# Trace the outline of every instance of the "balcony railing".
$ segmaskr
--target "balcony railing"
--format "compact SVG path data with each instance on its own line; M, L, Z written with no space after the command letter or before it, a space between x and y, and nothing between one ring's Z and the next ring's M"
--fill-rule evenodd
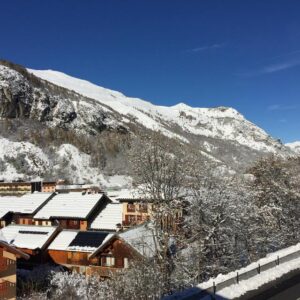
M13 298L17 297L16 296L16 284L7 281L3 281L5 282L0 283L0 298L1 300L5 300Z
M6 260L5 264L1 264L0 267L0 278L6 277L9 276L16 274L16 262L14 260L6 259Z

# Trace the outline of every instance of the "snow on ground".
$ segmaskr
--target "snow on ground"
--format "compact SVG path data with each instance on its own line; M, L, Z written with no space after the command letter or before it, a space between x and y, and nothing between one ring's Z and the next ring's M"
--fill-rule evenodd
M277 266L270 270L265 271L247 280L243 280L238 283L240 284L235 284L221 290L217 292L216 299L233 299L241 296L252 290L256 290L263 285L276 280L277 279L290 272L295 270L300 269L300 257L289 262L283 263ZM208 296L202 299L205 300L210 300L212 297Z
M273 268L260 273L253 277L247 280L241 280L239 284L232 285L217 291L218 295L226 298L231 299L242 295L249 291L257 289L264 284L276 279L293 270L300 269L300 258L296 258L288 262L282 263L277 266ZM270 262L275 261L278 257L280 258L300 250L300 242L298 244L275 252L270 254L263 258L249 265L244 268L239 269L224 275L220 273L218 276L196 286L202 290L204 290L213 286L213 281L217 286L219 282L220 283L232 278L235 278L237 271L241 276L241 274L254 269L257 269L258 264L263 265Z
M66 163L65 167L69 173L73 174L73 182L83 182L99 184L104 188L120 188L128 186L132 181L131 177L127 176L119 175L109 176L105 176L100 172L99 168L92 167L92 163L90 155L81 152L74 146L70 144L64 144L59 147L57 154L57 162L54 168L59 169L62 164Z
M68 144L64 144L57 148L52 149L56 153L54 156L56 161L52 162L42 149L29 142L16 142L0 137L0 180L11 181L20 179L24 179L25 174L32 174L30 180L41 180L45 171L53 168L55 172L63 167L64 174L70 173L74 183L81 183L81 182L97 184L104 188L113 188L120 189L130 186L132 181L131 177L122 175L104 176L98 168L92 167L92 163L90 155L84 153L78 150L75 146Z
M23 177L25 173L18 173L14 164L24 163L24 158L30 168L31 173L39 174L42 169L47 169L49 166L49 161L47 157L40 148L28 142L14 142L9 140L5 138L0 138L0 159L4 162L5 166L0 173L0 180L4 179L8 181L16 180ZM36 179L41 179L37 174ZM9 160L10 162L6 161Z
M127 97L119 92L103 88L87 81L72 77L63 73L51 70L36 70L28 69L29 72L43 79L68 89L73 90L82 95L95 100L109 107L124 116L122 120L126 121L128 116L135 118L137 122L150 129L159 130L167 136L174 137L187 141L186 138L181 135L174 133L168 126L177 125L186 132L198 135L223 139L233 140L254 149L271 152L275 152L279 144L270 138L266 132L245 119L239 112L232 108L221 107L213 108L194 108L182 103L169 107L152 105L152 103L136 98Z
M300 154L300 141L295 141L297 142L289 143L285 144L285 146L289 147L291 150L298 154Z

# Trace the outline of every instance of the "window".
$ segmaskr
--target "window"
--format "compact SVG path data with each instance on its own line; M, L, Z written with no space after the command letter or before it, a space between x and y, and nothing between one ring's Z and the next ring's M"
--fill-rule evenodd
M135 212L135 204L129 203L127 205L127 211L130 212Z
M136 216L134 215L128 215L128 222L131 223L135 223L136 221Z
M147 213L148 211L148 205L145 203L143 203L139 205L139 209L141 213L142 212Z
M128 268L129 265L128 258L124 258L124 268Z
M105 266L110 267L115 265L115 259L114 257L106 256L108 257L103 257L101 258L102 266Z

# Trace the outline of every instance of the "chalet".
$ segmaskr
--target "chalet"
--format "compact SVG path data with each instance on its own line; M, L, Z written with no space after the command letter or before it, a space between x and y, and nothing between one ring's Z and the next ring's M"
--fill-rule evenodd
M56 190L56 182L54 181L43 181L41 187L41 192L48 193L54 193Z
M54 263L64 266L70 270L78 272L86 275L86 268L90 266L89 260L89 256L109 238L113 235L107 232L86 231L68 230L62 230L50 245L48 248L48 252L49 256Z
M16 262L18 258L29 259L29 255L28 255L21 251L15 248L4 241L0 239L0 299L16 299Z
M17 262L24 267L49 262L46 249L60 231L59 227L46 226L24 225L10 225L5 227L0 230L0 233L10 246L13 246L18 249L30 256L29 260L27 261L21 259Z
M52 181L34 181L30 182L20 181L15 181L13 182L0 182L0 195L20 195L28 193L39 192L51 192L51 193L55 192L56 188L56 182Z
M109 192L108 194L110 198L122 204L122 227L127 228L140 224L150 219L152 210L152 204L147 202L143 198L139 197L138 193L133 190L124 189L119 191Z
M0 194L3 195L18 195L27 193L31 193L33 187L31 182L27 182L18 181L14 182L0 182Z
M118 203L108 203L104 208L99 214L92 222L89 229L94 230L111 231L115 231L119 230L122 226L122 213L123 205Z
M106 195L101 193L97 194L91 194L75 192L73 193L62 193L55 196L40 209L34 217L35 223L37 225L44 225L48 226L58 224L58 222L63 229L76 229L84 231L89 228L91 223L99 213L111 200Z
M20 197L12 196L8 196L0 197L0 224L1 228L11 223L18 224L29 224L29 225L33 224L33 217L56 193L45 193L35 192L31 194L26 194Z
M98 275L102 277L106 277L110 276L110 273L118 269L125 268L129 266L130 261L145 257L151 259L157 254L157 244L155 238L153 226L151 222L147 222L145 223L131 228L123 232L119 232L111 236L104 241L101 246L94 251L89 257L91 268L87 268L87 275Z

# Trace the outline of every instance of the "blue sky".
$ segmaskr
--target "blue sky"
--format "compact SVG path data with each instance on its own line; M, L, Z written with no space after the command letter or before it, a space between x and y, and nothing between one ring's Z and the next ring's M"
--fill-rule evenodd
M286 0L226 0L107 0L51 0L46 1L34 0L12 0L1 2L0 35L0 57L4 58L34 69L54 69L89 80L102 86L120 91L129 96L136 96L160 105L170 105L181 102L200 107L229 106L236 108L250 120L263 128L273 136L287 142L300 139L300 1Z

